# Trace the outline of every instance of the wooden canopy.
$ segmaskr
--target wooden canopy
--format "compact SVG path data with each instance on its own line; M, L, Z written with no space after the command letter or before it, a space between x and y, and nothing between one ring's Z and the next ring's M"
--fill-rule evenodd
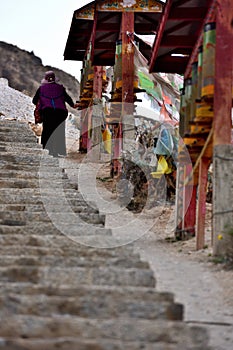
M149 64L149 68L150 72L160 72L184 74L186 70L194 50L198 42L198 40L202 32L204 23L206 22L206 18L211 8L212 0L167 0L165 8L158 27L158 32L154 43L152 55Z
M129 11L134 12L134 32L139 35L156 33L163 8L165 2L152 0L139 0L131 1L134 5L127 6L128 1L118 0L97 0L75 11L73 15L71 26L65 49L64 56L64 60L78 60L83 61L85 57L89 42L92 41L92 61L93 65L110 66L114 65L115 61L115 55L116 41L121 38L121 33L122 13ZM139 39L140 43L140 50L145 57L149 59L151 55L151 47Z

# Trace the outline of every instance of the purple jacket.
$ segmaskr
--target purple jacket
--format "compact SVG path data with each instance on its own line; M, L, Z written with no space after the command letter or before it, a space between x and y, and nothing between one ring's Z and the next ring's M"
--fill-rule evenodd
M53 84L47 84L41 85L40 90L40 99L41 109L49 108L60 109L67 111L67 109L65 103L64 86L56 83L51 83Z

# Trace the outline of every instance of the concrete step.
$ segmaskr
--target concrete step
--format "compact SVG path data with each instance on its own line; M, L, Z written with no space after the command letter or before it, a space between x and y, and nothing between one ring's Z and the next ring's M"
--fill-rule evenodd
M59 195L60 188L58 188L56 182L55 184L51 183L51 185L50 189L46 188L45 189L41 188L27 188L23 189L17 188L10 188L4 189L6 188L1 189L1 195L17 195L25 194L29 196L40 196L42 192L44 194L48 194L48 196L57 197L58 193ZM82 201L83 197L82 194L72 189L65 189L64 191L65 195L70 197L71 198L81 199ZM57 188L57 191L55 191L56 189Z
M16 153L4 152L0 152L0 157L1 161L11 163L16 163L19 165L39 165L43 165L50 166L48 165L55 166L59 166L59 162L58 158L51 157L47 156L42 158L41 154L36 154L30 153L32 154L24 154L20 152Z
M45 210L41 212L17 211L0 211L0 225L19 226L26 225L27 222L34 222L35 224L45 222L52 222L50 217ZM82 221L87 223L99 225L104 225L105 221L105 215L96 213L90 213L92 212L86 213L79 212L77 213L73 213L72 217L73 217L82 224ZM52 219L60 223L67 223L67 212L60 212L53 212Z
M33 171L13 170L4 170L0 168L0 177L2 180L7 178L12 179L32 180L35 180L41 178L48 178L51 176L51 172L45 172L43 169L43 172L39 172L39 170ZM68 179L68 177L66 173L61 168L57 168L57 171L55 171L56 167L52 176L53 179Z
M15 139L10 140L12 141L0 139L0 147L11 147L14 149L24 149L25 151L28 149L37 149L42 151L46 153L47 154L48 152L44 150L43 151L42 145L37 142L37 139L32 138L32 140L31 142L23 143L22 141L18 141Z
M86 203L86 204L91 203L91 206L96 207L92 202L88 202L83 199L82 195L77 191L72 190L68 189L59 188L56 190L52 188L22 188L24 189L16 188L3 189L1 191L0 204L18 204L22 203L31 204L42 204L44 199L48 205L49 203L54 204L60 204L64 205L65 203L60 201L65 197L70 204L79 201L80 205Z
M9 132L15 129L19 130L20 129L25 129L29 131L29 132L33 132L32 131L28 123L26 122L15 120L11 120L3 119L5 120L0 120L0 129L4 129L8 128L8 130Z
M147 320L134 319L134 323L129 319L115 319L111 318L107 320L94 319L90 320L79 317L61 316L55 315L52 317L45 317L25 316L22 315L18 316L13 316L6 320L0 321L0 335L6 339L15 341L12 337L22 341L27 340L40 339L42 333L44 339L54 339L72 337L78 337L80 342L96 339L99 347L102 340L108 340L126 342L132 346L137 344L138 341L141 346L139 349L144 349L143 344L154 345L153 349L171 349L170 346L174 347L178 350L185 349L196 349L205 350L209 349L207 344L208 336L204 329L197 327L189 327L183 323L178 321L168 321L160 320L158 322ZM128 349L128 347L122 347L119 349ZM164 348L161 347L163 344ZM138 347L132 348L137 349Z
M83 221L81 221L78 226L74 224L61 223L61 228L57 227L57 228L52 224L38 224L38 228L34 223L30 223L29 225L13 226L14 230L11 230L11 226L0 226L0 231L5 233L0 235L0 239L1 245L6 247L11 245L14 246L19 245L23 245L29 247L34 246L43 248L44 247L57 248L72 247L73 242L69 238L73 237L86 236L98 235L103 236L111 236L112 232L111 229L105 228L101 225L93 225L87 224Z
M89 247L85 245L74 242L66 236L60 233L52 236L37 236L33 235L24 240L22 238L19 240L12 240L11 245L9 240L9 245L4 245L0 244L0 256L9 255L22 256L26 255L31 256L55 256L63 258L70 257L86 257L91 260L97 258L102 257L106 259L119 257L124 258L129 258L140 257L134 253L131 245L124 246L110 249L101 249L97 248Z
M51 315L64 315L77 316L91 319L94 318L106 319L113 318L125 318L154 320L158 319L163 320L182 320L183 312L183 308L181 304L174 302L173 294L167 293L157 292L151 289L134 288L120 287L119 285L115 288L111 284L112 288L93 288L88 289L88 284L81 288L77 284L77 288L72 284L73 289L65 289L57 282L56 286L57 292L50 289L49 293L31 293L30 286L27 286L28 293L23 292L14 293L6 289L0 298L1 308L1 315L8 311L9 316L18 315L30 315L47 317Z
M34 137L34 132L32 130L29 126L30 125L24 125L20 124L14 125L13 124L10 126L6 126L0 125L0 133L2 133L6 135L12 135L16 136L25 134L28 135L33 135Z
M39 173L43 175L45 173L51 173L53 174L57 172L62 172L63 170L56 165L58 164L52 165L47 164L46 168L39 163L35 164L36 163L26 164L19 164L14 162L16 161L10 162L1 160L0 165L0 170L7 171L25 171L35 173Z
M18 143L12 142L12 143L0 141L0 151L1 153L4 152L17 155L19 152L19 150L25 154L29 154L34 155L32 154L40 155L44 155L44 156L48 154L48 150L42 148L42 145L36 143L32 143L32 145L33 146L29 147L23 143Z
M136 256L130 257L110 257L107 259L101 256L96 256L93 260L91 256L81 256L71 257L67 256L64 262L64 257L60 256L46 255L47 256L23 255L18 256L12 255L0 255L0 267L8 267L12 265L23 266L55 266L60 267L64 266L69 267L87 267L108 266L112 266L128 268L140 268L149 269L149 263L142 261Z
M50 350L114 350L157 350L182 350L182 344L167 343L162 341L153 343L149 343L142 341L123 342L120 340L113 340L95 339L91 340L87 339L84 340L79 338L71 337L64 337L56 339L46 339L40 338L35 340L17 339L2 339L2 346L0 342L0 349L9 350L39 350L43 349ZM188 350L211 350L208 346L203 348L202 345L189 344L183 349Z
M1 189L14 188L39 188L40 184L40 180L38 179L11 179L6 179L8 178L1 179L1 174L0 177L0 187ZM62 186L65 189L72 189L77 190L77 185L73 183L72 183L67 179L63 179L49 180L43 179L43 187L46 188L44 187L50 188L51 186L51 181L53 181L53 185L55 182L58 186Z
M17 141L18 142L23 142L25 144L29 143L36 143L36 137L34 135L26 134L28 133L23 134L17 133L18 134L8 133L0 132L0 137L1 141L6 142L13 142Z
M30 204L23 203L19 204L0 204L0 211L17 211L22 212L20 211L27 212L40 212L45 211L45 208L43 204ZM73 211L76 213L81 213L79 212L88 213L99 213L98 209L94 208L90 206L85 202L80 203L77 199L75 202L73 201L71 206ZM49 209L49 212L66 212L70 211L70 207L67 206L65 207L58 204L53 204L55 205L47 206L45 207Z
M33 267L25 266L16 266L4 267L0 267L0 282L26 282L50 285L54 283L55 285L70 284L76 286L80 284L109 285L120 285L118 286L127 285L134 286L155 287L155 279L153 273L150 269L125 268L113 267L77 267L73 268L69 267L51 267L31 266Z
M108 285L90 285L80 284L75 287L72 283L67 285L60 284L52 285L29 283L30 282L19 281L18 283L0 282L0 288L1 294L5 297L16 295L27 298L30 296L44 295L48 297L55 297L66 298L70 297L75 299L82 298L89 298L89 300L93 299L93 303L96 298L103 299L107 295L111 299L120 300L126 298L126 300L139 301L137 300L152 302L165 301L170 303L174 303L174 297L172 293L164 292L158 292L152 287L140 287L135 288L134 286L126 285L122 286Z

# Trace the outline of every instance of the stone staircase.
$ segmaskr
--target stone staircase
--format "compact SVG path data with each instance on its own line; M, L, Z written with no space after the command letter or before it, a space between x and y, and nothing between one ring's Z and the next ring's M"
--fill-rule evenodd
M189 326L182 321L183 313L183 306L175 302L172 293L155 291L155 278L147 262L141 261L139 255L134 253L132 244L110 249L100 249L77 243L75 238L87 236L92 239L111 235L111 230L104 228L105 218L92 203L87 203L78 191L76 184L71 183L63 169L59 167L59 160L50 156L36 142L36 138L27 124L14 121L0 121L0 244L0 349L9 350L128 350L208 350L208 336L204 328ZM65 200L71 207L75 217L74 222L67 220L66 207L62 206L59 196L56 203L57 194L56 189L62 187ZM54 223L54 218L58 218L63 230L69 230L68 237L60 232L59 228ZM42 197L46 192L46 204Z

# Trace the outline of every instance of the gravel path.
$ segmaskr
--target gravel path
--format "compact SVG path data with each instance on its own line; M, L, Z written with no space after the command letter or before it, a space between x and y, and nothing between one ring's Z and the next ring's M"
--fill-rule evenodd
M161 242L156 236L156 232L151 232L135 243L135 250L140 253L141 257L149 262L151 267L155 273L157 284L157 289L161 291L164 290L173 292L177 301L183 303L185 307L185 315L184 319L189 323L203 325L208 328L210 335L210 345L216 350L231 350L233 347L233 302L232 271L225 271L220 267L213 266L205 252L199 253L192 252L188 254L179 252L179 248L174 247L165 241ZM202 259L199 254L203 254Z

